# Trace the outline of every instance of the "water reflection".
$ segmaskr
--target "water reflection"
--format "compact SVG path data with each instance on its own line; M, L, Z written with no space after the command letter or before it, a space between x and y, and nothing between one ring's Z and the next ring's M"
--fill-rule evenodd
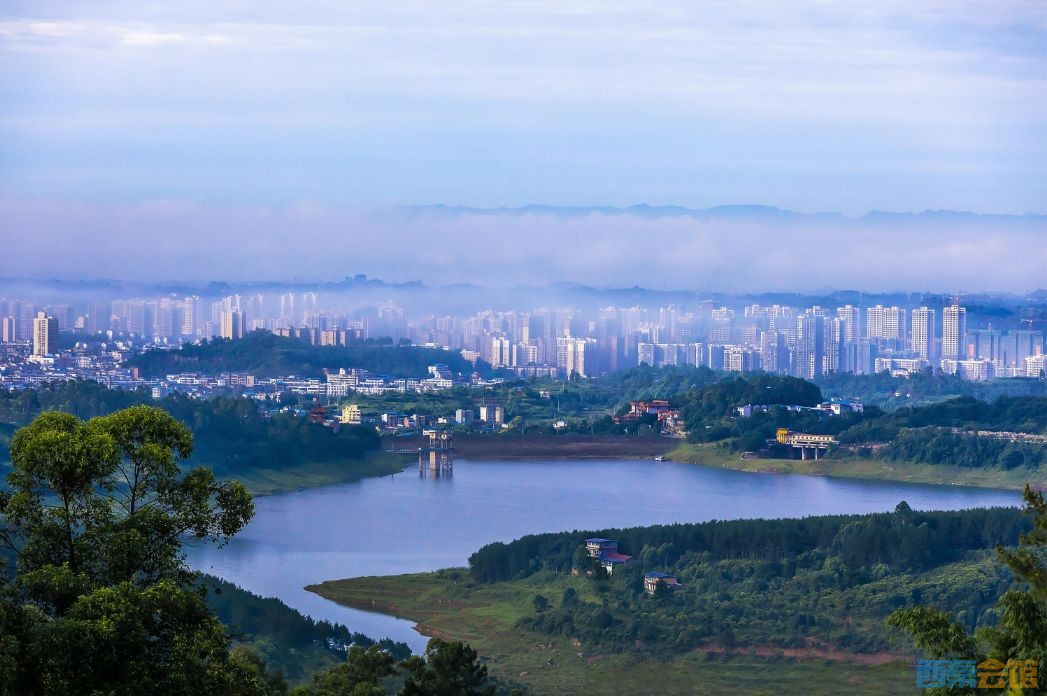
M304 590L305 585L329 579L427 571L466 564L469 554L487 542L511 540L530 533L725 519L795 517L810 515L888 511L904 498L915 510L1020 505L1018 492L776 474L752 474L678 463L643 460L523 461L455 461L455 472L417 474L417 463L397 475L350 484L257 499L257 517L224 549L203 548L190 551L192 565L263 595L276 597L308 615L342 623L367 635L405 641L418 651L426 643L409 622L341 607Z

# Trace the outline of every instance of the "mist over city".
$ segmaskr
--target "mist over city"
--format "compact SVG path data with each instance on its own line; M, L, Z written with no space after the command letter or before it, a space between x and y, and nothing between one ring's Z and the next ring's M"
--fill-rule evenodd
M943 212L912 214L870 213L854 219L831 213L811 215L758 206L729 206L697 211L678 207L624 209L577 207L488 210L435 207L404 207L363 213L315 205L263 210L168 202L127 205L12 203L0 206L12 235L4 251L9 273L25 277L142 280L326 282L360 272L396 282L422 281L428 285L539 286L562 282L608 287L637 285L660 290L713 290L732 293L840 289L875 291L987 291L1028 292L1045 286L1047 217L1036 215L983 215ZM41 245L59 252L40 256Z
M0 696L584 696L744 694L748 696L1027 695L1047 693L1047 11L1045 0L799 0L489 1L7 0L0 4Z

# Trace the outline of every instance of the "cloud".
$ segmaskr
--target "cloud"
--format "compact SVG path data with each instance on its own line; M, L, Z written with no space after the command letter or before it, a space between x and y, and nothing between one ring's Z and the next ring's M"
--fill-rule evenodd
M213 35L198 36L179 33L164 33L140 31L123 32L121 42L130 46L163 46L167 45L200 43L211 44L225 44L232 43L233 39L227 36Z
M1 195L91 200L175 198L255 205L319 199L331 205L434 201L497 205L538 201L626 203L639 200L711 205L733 200L764 200L800 209L971 207L985 210L1044 211L1047 182L1047 16L1040 2L858 0L854 2L559 2L493 3L481 1L411 0L394 3L187 1L176 3L42 1L6 3L0 11L0 58L8 69L0 89Z
M334 280L358 273L396 281L419 280L436 285L467 282L499 287L564 281L604 287L638 285L660 289L712 289L725 291L808 290L830 287L879 291L1029 290L1047 286L1047 248L1042 243L1047 227L1044 218L961 216L876 217L859 219L745 213L701 218L584 213L566 217L550 213L406 213L388 210L368 213L315 205L280 208L219 208L171 202L108 206L59 203L8 201L0 205L6 239L5 258L12 275L45 278L115 278L125 280Z

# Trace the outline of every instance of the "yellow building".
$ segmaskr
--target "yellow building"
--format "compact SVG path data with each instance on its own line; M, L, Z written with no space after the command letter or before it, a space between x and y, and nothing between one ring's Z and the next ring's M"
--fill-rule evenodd
M354 404L348 404L343 406L340 421L343 424L359 425L362 421L362 414L358 405Z

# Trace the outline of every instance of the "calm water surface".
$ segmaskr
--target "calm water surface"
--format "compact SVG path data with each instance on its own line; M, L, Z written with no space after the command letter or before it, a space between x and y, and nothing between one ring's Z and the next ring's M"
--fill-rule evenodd
M276 597L312 617L338 622L375 638L390 637L421 651L426 641L408 621L342 607L303 590L304 585L330 579L427 571L466 564L467 557L486 542L511 540L529 533L727 519L795 517L836 513L865 513L891 510L901 499L921 510L1020 505L1019 492L776 474L752 474L679 463L642 460L510 461L458 461L452 478L419 478L415 468L393 476L257 499L254 521L224 549L199 548L189 551L193 567L225 578L257 594Z

